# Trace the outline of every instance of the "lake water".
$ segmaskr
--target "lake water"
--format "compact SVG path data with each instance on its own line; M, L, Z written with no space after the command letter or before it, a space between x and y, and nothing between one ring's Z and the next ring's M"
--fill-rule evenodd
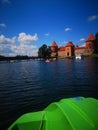
M63 60L59 60L47 63L43 61L35 61L33 60L16 62L12 63L6 63L0 62L0 130L6 130L13 121L14 121L21 115L28 112L41 110L43 109L52 102L57 101L63 98L80 96L89 97L93 97L98 99L98 59L90 58L84 58L83 60L67 59Z

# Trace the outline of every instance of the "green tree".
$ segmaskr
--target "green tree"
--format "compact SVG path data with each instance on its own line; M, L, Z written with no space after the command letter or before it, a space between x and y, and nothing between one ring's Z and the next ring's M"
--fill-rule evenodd
M95 35L95 53L97 53L98 55L98 31Z
M39 48L38 53L38 57L43 58L45 59L50 57L51 51L49 46L48 48L46 44L44 44Z

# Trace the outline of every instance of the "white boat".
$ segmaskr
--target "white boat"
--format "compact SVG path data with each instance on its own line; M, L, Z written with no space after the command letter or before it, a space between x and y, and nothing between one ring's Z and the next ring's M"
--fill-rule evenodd
M14 63L16 61L14 60L10 60L11 63Z
M82 59L82 55L80 54L78 54L74 57L77 59Z

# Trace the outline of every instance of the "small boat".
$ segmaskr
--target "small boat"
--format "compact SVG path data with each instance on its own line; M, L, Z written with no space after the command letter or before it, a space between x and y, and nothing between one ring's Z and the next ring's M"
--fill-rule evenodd
M16 61L14 60L10 60L11 63L14 63Z
M79 54L74 57L77 59L82 59L82 55Z
M46 59L45 62L50 62L50 60L48 59Z
M94 98L88 97L89 98L79 97L75 97L73 98L69 98L63 99L58 102L56 102L52 103L42 111L28 113L23 115L12 124L8 129L9 130L98 130L98 100Z

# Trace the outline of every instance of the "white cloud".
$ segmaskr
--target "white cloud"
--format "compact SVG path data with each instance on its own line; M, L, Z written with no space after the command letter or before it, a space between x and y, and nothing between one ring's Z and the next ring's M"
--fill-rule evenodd
M0 27L6 27L6 24L2 23L0 23Z
M85 45L85 43L81 43L83 44L79 46L81 47L84 47Z
M48 36L51 35L49 34L51 33L47 33L43 35Z
M4 35L0 35L0 44L11 44L15 43L16 37L8 38L7 39Z
M89 17L88 20L90 22L95 20L98 19L98 15L93 15Z
M0 44L0 55L9 56L9 53L11 53L10 46L9 44L5 44L4 46L4 44Z
M81 42L85 41L85 38L81 38L80 41Z
M27 36L27 34L23 32L19 34L18 41L22 44L24 44L29 43L33 41L37 41L38 39L38 37L36 33L35 34L34 36L33 36L29 34Z
M37 50L38 52L37 46L33 45L23 45L23 44L19 46L13 45L11 46L11 50L14 54L15 55L25 55L32 56L33 54L33 56L38 54L34 52Z
M69 31L73 29L70 28L69 27L65 28L65 31Z
M34 36L28 35L27 35L24 33L20 33L18 37L14 36L16 37L8 38L3 35L0 35L0 55L10 56L23 55L33 56L37 56L38 49L36 45L32 44L33 45L29 44L25 44L28 43L29 43L33 41L37 41L38 37L36 33ZM18 45L17 43L20 41L20 42Z

